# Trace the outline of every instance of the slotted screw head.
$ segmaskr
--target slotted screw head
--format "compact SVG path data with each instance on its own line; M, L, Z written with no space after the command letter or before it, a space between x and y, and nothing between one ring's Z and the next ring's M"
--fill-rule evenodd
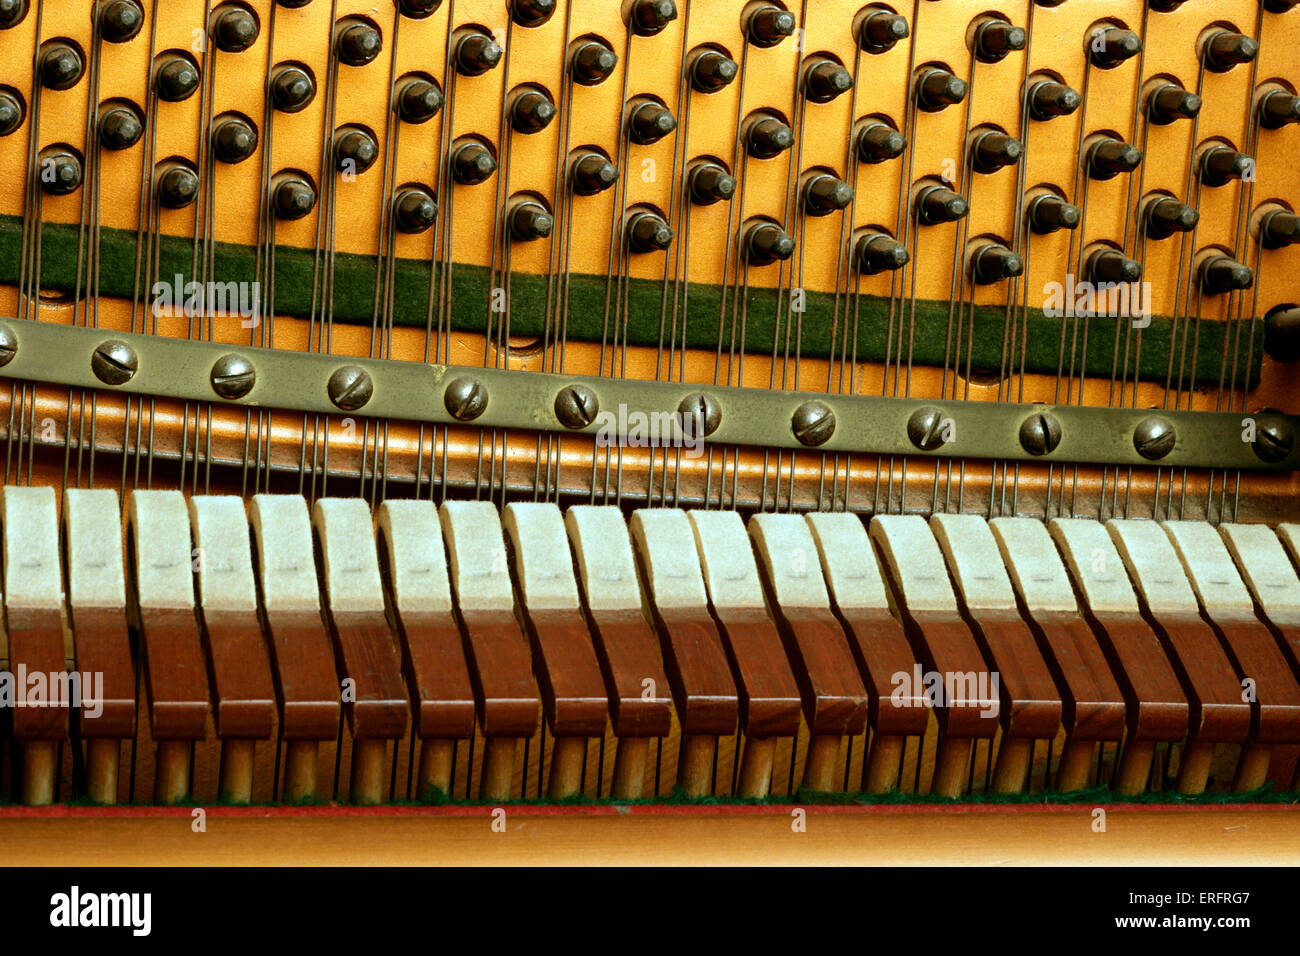
M15 357L18 345L16 337L8 325L0 324L0 366L6 365Z
M944 445L947 440L944 434L945 417L941 409L931 406L923 406L915 411L909 418L907 425L908 436L913 445L921 450L928 451L936 450Z
M109 340L98 346L93 354L91 363L94 374L103 382L110 385L120 385L131 379L138 369L138 358L131 346L121 340Z
M246 357L232 352L218 359L211 370L210 379L213 390L221 397L227 399L236 399L245 396L252 388L255 383L255 371L251 362Z
M832 409L823 402L816 400L810 400L800 405L793 414L791 425L795 437L804 445L815 446L823 444L831 438L834 432L836 423Z
M1277 463L1288 457L1295 447L1295 433L1289 422L1280 418L1264 418L1258 422L1255 440L1252 446L1256 456L1267 463Z
M566 428L577 429L586 427L594 421L599 410L599 403L597 397L587 386L575 383L562 389L557 395L554 405L554 410L557 418Z
M447 410L455 419L462 421L470 421L480 416L488 405L488 392L481 382L469 377L458 377L449 384L444 394L444 403Z
M721 418L721 410L719 404L713 396L706 393L694 393L683 399L678 407L678 411L683 420L690 418L693 423L691 427L695 428L694 422L702 422L702 435L707 436L712 434L718 428Z
M373 383L368 372L358 366L343 366L336 370L329 379L327 389L331 402L342 410L355 410L365 405L373 395Z
M1149 460L1158 460L1168 455L1176 445L1176 434L1174 426L1169 420L1160 416L1151 416L1141 421L1135 430L1133 438L1134 447L1141 456Z
M1022 447L1029 453L1036 456L1048 454L1057 448L1061 439L1061 427L1059 421L1050 413L1040 412L1032 415L1022 423L1019 436Z

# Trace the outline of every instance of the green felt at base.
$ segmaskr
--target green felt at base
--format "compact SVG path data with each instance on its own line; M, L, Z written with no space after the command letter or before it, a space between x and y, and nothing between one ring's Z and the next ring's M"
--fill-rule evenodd
M1236 388L1257 383L1264 349L1260 319L1242 322L1230 340L1226 322L1202 321L1197 341L1184 335L1194 324L1184 321L1172 345L1173 324L1168 317L1153 316L1142 334L1138 377L1148 381L1166 381L1171 351L1175 354L1174 381L1185 358L1184 386L1193 381L1200 388L1219 387L1225 353L1231 376L1231 349L1253 343L1252 353L1237 360ZM1115 363L1117 334L1122 362L1128 318L1094 317L1087 322L1086 350L1082 321L1049 317L1036 309L1027 311L1025 371L1055 375L1060 367L1061 327L1066 322L1066 370L1082 368L1089 377L1110 379ZM340 253L335 257L333 314L336 321L369 324L373 316L376 258ZM655 347L661 344L660 319L671 336L672 314L671 288L665 313L664 282L637 279L628 281L628 344ZM314 260L312 250L283 246L276 249L275 314L307 317L311 313ZM479 334L487 331L491 299L487 268L457 264L452 267L451 329ZM602 341L608 283L602 275L572 275L569 292L568 338L572 341ZM136 233L124 230L100 230L100 295L131 298L136 267ZM863 295L858 298L857 357L863 361L883 362L888 352L898 357L900 316L896 316L891 342L888 298ZM47 223L42 227L41 288L74 292L79 230L74 226ZM427 323L431 267L428 261L399 259L394 270L394 324L424 328ZM809 291L802 318L800 354L821 359L842 348L844 301L836 341L832 343L835 295ZM545 329L546 276L515 273L510 288L510 331L512 336L541 337ZM949 331L949 307L946 302L918 300L911 362L918 366L943 366ZM716 349L722 286L690 284L684 338L687 348ZM1002 366L1005 308L980 306L974 313L972 370L997 372ZM743 349L752 354L772 354L778 307L776 289L749 289ZM216 242L211 282L253 281L256 270L256 248ZM159 244L159 279L169 284L189 281L194 253L193 239L163 235ZM0 283L15 284L19 277L21 219L0 215ZM792 329L788 348L793 358L797 343ZM786 352L785 328L781 328L780 355ZM730 319L723 347L730 348ZM677 343L684 337L679 321Z

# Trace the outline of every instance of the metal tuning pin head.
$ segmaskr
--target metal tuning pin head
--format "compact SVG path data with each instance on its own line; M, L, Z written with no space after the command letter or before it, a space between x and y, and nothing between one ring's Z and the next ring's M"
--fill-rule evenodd
M689 68L689 76L692 88L698 92L707 94L717 92L729 85L739 73L739 65L721 52L711 49L706 49L694 57Z
M1166 239L1177 233L1185 233L1191 231L1199 222L1199 213L1193 208L1170 197L1161 197L1148 202L1142 211L1146 237L1158 240Z
M1259 51L1259 43L1252 38L1226 29L1220 29L1209 35L1203 47L1202 52L1206 67L1210 72L1221 73L1226 72L1238 65L1251 62L1255 59Z
M159 58L153 81L154 90L160 99L167 102L182 102L197 90L200 84L199 69L186 55L170 54Z
M661 216L654 212L642 211L633 214L627 221L625 232L627 243L631 251L642 253L648 253L666 250L671 244L674 234L673 230Z
M778 225L768 222L759 222L752 225L745 231L742 244L747 264L760 266L790 259L794 250L794 242Z
M849 184L830 174L818 173L808 178L803 188L803 201L804 209L809 215L817 217L828 215L846 209L853 200L854 190Z
M1081 209L1054 195L1042 195L1031 201L1027 209L1027 215L1030 227L1036 234L1050 234L1062 229L1072 230L1077 228L1081 220Z
M878 232L869 232L858 239L854 247L854 261L860 273L864 275L873 275L889 271L895 271L907 264L910 258L904 246L892 237Z
M909 28L905 17L883 10L879 10L870 14L862 20L857 33L858 46L864 52L871 54L880 54L889 51L900 41L909 37Z
M1199 114L1202 103L1201 97L1170 82L1154 90L1148 98L1147 113L1150 122L1157 125L1168 125L1179 119L1193 119Z
M421 124L433 118L444 106L444 98L438 86L426 79L417 77L406 82L401 88L395 100L395 109L399 117L405 122L413 124Z
M594 151L580 151L574 157L570 166L570 183L575 194L588 196L597 194L609 188L617 181L618 175L617 168L604 156Z
M316 191L310 181L298 173L281 173L274 179L272 187L272 206L277 219L284 221L294 221L304 218L315 208L317 198Z
M1089 259L1086 268L1087 280L1093 283L1127 283L1139 281L1144 273L1141 263L1126 257L1120 250L1110 249L1102 249L1093 254Z
M366 130L356 127L342 127L334 134L334 154L336 170L345 175L358 175L364 173L374 164L379 154L379 147L373 135Z
M422 186L407 186L398 191L393 200L394 221L397 229L406 234L418 234L427 230L435 223L438 213L438 204L430 191Z
M1024 264L1022 258L1000 243L988 241L977 248L970 256L969 263L971 277L976 284L989 285L1022 275L1024 270Z
M226 116L217 118L212 127L211 142L213 154L219 161L229 164L237 164L249 158L256 150L258 143L258 132L251 122L240 116Z
M25 107L20 97L15 93L0 89L0 138L11 134L20 128L25 118Z
M143 121L139 112L132 106L119 102L102 105L98 119L98 135L100 144L106 149L115 150L127 149L135 145L140 139L143 132Z
M1269 92L1261 99L1259 107L1260 124L1269 129L1279 129L1289 124L1300 123L1300 96L1295 96L1285 90L1277 89Z
M900 157L906 149L907 140L901 133L884 123L877 122L866 125L859 133L856 140L855 151L860 162L871 164L880 163Z
M161 207L169 209L181 209L193 203L198 197L200 182L196 170L186 162L171 160L158 164L156 169L154 192Z
M1290 306L1276 308L1269 311L1265 317L1264 348L1268 355L1279 362L1300 362L1300 307Z
M669 23L677 19L678 12L672 0L634 0L630 12L629 27L636 35L644 37L653 36L663 31Z
M551 213L539 202L533 199L525 199L515 203L507 214L510 233L516 241L532 241L542 239L551 235L554 223Z
M77 84L84 74L85 62L80 50L68 43L56 41L44 44L39 57L39 73L42 86L49 90L60 91L69 89Z
M219 6L212 16L210 32L213 43L219 50L229 53L243 52L253 46L259 35L259 25L255 16L243 6L231 3Z
M818 103L827 103L851 89L853 84L852 76L843 66L831 60L824 59L817 62L806 71L804 79L804 93L809 102Z
M756 47L765 48L774 47L795 33L796 19L794 14L774 4L766 4L752 11L744 25L745 36L748 42Z
M985 63L999 62L1012 52L1024 50L1028 39L1026 30L1001 19L994 19L986 21L977 28L974 39L974 50L977 59Z
M661 104L652 100L643 99L634 103L629 113L626 126L626 133L631 142L640 145L649 145L657 142L674 131L678 126L671 112Z
M547 93L539 89L529 87L514 98L510 107L511 126L515 131L525 135L534 133L546 128L559 112Z
M1253 173L1254 159L1225 146L1213 146L1202 154L1198 169L1202 183L1208 186L1217 187L1225 185L1232 179L1241 179Z
M711 205L720 201L728 201L734 196L737 184L735 178L728 173L724 167L714 161L702 161L693 166L688 174L689 189L691 200L696 205Z
M1143 46L1140 37L1134 32L1116 27L1096 29L1086 40L1089 60L1095 66L1100 69L1108 69L1116 67L1138 54Z
M1080 94L1066 85L1052 81L1040 81L1031 86L1028 97L1030 114L1034 120L1044 121L1060 116L1070 115L1083 103Z
M1198 270L1199 285L1202 292L1208 295L1215 295L1248 289L1253 285L1254 277L1253 272L1249 267L1237 262L1227 255L1212 255L1201 261Z
M1003 133L990 131L982 134L971 143L971 158L973 167L977 172L990 174L1008 166L1018 163L1023 153L1023 146L1018 140Z
M967 83L946 70L934 68L926 71L918 76L915 83L914 94L918 107L925 112L937 112L963 101L968 91Z
M931 185L920 192L917 196L915 205L918 222L925 225L934 225L954 222L966 216L969 211L969 205L963 197L943 186Z
M1088 155L1088 172L1090 177L1097 180L1108 180L1122 173L1132 173L1142 162L1142 153L1137 148L1118 139L1106 138L1099 141L1093 146Z
M347 65L357 67L366 65L376 59L382 49L382 35L374 25L358 18L345 18L336 26L334 48L340 62Z
M593 86L604 82L614 71L618 62L618 56L603 42L595 40L587 40L577 45L572 54L570 62L570 74L575 83L586 86Z
M501 62L504 52L492 37L476 29L464 32L456 42L453 54L457 72L464 76L476 76L481 75L495 68Z
M497 164L490 150L483 144L475 140L471 140L454 149L451 158L452 176L459 185L477 185L489 179L497 170Z
M41 189L48 195L55 196L66 195L76 191L81 185L83 180L83 165L80 157L72 148L59 144L42 149L38 157L38 165L41 171L40 180Z
M402 15L412 19L423 19L429 17L441 7L443 0L397 0L397 8ZM293 5L303 5L310 0L293 0Z
M548 22L555 12L557 7L557 0L510 0L510 14L515 23L524 27L538 27Z
M792 146L794 141L793 133L787 125L774 117L763 117L749 126L745 139L746 149L750 156L760 159L771 159Z
M99 15L100 36L106 41L112 43L121 43L129 41L139 34L144 22L144 12L137 0L113 0L100 8Z
M1279 209L1267 214L1261 222L1260 227L1261 240L1265 248L1274 249L1300 243L1300 216L1287 210Z
M0 0L0 29L9 29L16 26L26 17L28 10L28 0Z
M316 93L315 80L307 70L297 64L286 64L276 68L273 72L270 86L272 103L276 111L292 114L305 109L312 101Z

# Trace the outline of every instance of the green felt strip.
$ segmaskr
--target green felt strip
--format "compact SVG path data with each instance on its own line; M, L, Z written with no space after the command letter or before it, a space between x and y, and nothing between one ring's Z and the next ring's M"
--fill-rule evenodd
M1230 340L1227 323L1203 321L1196 339L1182 335L1193 323L1184 322L1172 347L1173 322L1155 315L1142 335L1139 375L1143 380L1165 382L1171 350L1184 368L1184 383L1206 388L1219 386L1224 355L1253 341L1252 353L1238 360L1236 387L1257 382L1263 353L1263 331L1244 322ZM1086 350L1081 323L1046 316L1039 310L1029 310L1025 367L1028 372L1056 374L1059 366L1062 322L1067 322L1066 362L1073 346L1076 372L1082 364L1090 377L1110 378L1115 360L1117 325L1121 360L1128 318L1093 317L1087 324ZM335 257L333 314L336 321L369 324L374 310L375 257L341 254ZM311 313L314 264L311 250L282 246L276 248L275 313L305 317ZM487 268L456 264L452 271L451 328L466 332L485 332L491 298ZM569 340L601 342L608 282L600 275L573 275L569 291ZM136 235L133 231L102 229L100 243L100 294L131 298L136 256ZM41 288L72 293L75 284L78 228L48 223L42 229ZM394 323L423 328L427 317L431 265L427 261L400 259L394 271ZM664 313L663 282L632 279L628 285L628 344L655 347L661 343L660 318ZM539 337L543 334L547 284L544 275L515 274L510 289L510 334ZM918 301L912 354L914 366L943 366L948 335L949 309L947 302ZM890 343L888 298L863 295L858 303L857 355L864 361L884 361L888 350L898 350L897 327ZM684 340L689 348L715 349L722 286L691 284ZM806 296L800 334L803 357L825 357L831 353L835 296L811 291ZM776 291L755 288L748 291L744 349L753 354L771 354L776 327ZM980 307L974 314L972 369L997 371L1001 366L1005 309ZM253 247L216 243L212 282L251 281L255 274L256 251ZM177 274L189 281L194 246L190 238L166 236L161 238L159 276L170 285ZM0 284L18 282L22 220L0 215ZM780 354L785 354L785 330L781 331ZM671 327L671 296L666 326Z

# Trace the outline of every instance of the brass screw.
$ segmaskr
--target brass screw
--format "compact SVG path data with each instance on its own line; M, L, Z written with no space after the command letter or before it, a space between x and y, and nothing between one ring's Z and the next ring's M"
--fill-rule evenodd
M678 412L683 420L689 418L703 424L702 435L709 436L719 427L721 418L721 408L714 397L706 393L693 393L682 400L678 407Z
M0 324L0 366L6 365L15 357L18 345L17 339L9 325Z
M458 377L450 383L444 393L444 403L447 410L453 417L461 421L470 421L480 416L488 405L488 394L486 388L478 380L468 377Z
M1255 440L1252 445L1255 454L1262 460L1269 463L1278 463L1290 455L1295 445L1295 433L1289 422L1280 418L1264 418L1257 423Z
M1057 448L1061 440L1061 427L1059 421L1049 413L1041 412L1032 415L1022 423L1019 434L1021 445L1030 454L1037 456L1049 454Z
M373 384L369 373L357 366L342 366L330 376L327 387L330 400L339 408L345 410L355 410L365 405L373 395Z
M138 369L138 358L131 346L121 340L109 340L99 345L92 356L91 366L95 376L107 385L120 385L131 379Z
M818 400L810 400L800 405L793 414L791 426L795 437L803 444L813 446L824 444L833 435L836 423L834 413L830 407Z
M599 410L599 402L595 395L586 385L574 384L563 388L557 395L554 405L555 416L566 427L572 429L584 428L593 422Z
M1133 436L1133 444L1139 455L1149 460L1157 460L1165 457L1172 451L1176 443L1176 434L1174 426L1169 420L1160 416L1150 416L1138 424Z
M944 434L944 424L946 419L941 409L931 406L923 406L915 411L909 418L907 425L908 436L914 446L921 450L928 451L936 450L944 445L947 440Z
M218 359L211 370L210 379L213 390L221 397L227 399L236 399L247 395L255 383L255 371L251 362L242 355L231 353Z

